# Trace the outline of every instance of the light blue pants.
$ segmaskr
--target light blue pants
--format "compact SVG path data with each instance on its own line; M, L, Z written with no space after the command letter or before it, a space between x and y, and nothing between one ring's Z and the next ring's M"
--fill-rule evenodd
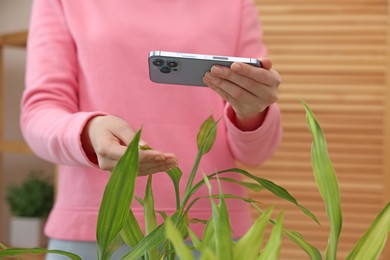
M65 240L49 239L48 245L48 249L53 250L60 250L70 252L76 254L81 257L82 260L97 260L97 243L93 242L69 241ZM119 259L127 253L131 249L127 246L123 246L117 250L111 259L115 260ZM57 254L50 254L50 253L46 255L46 260L69 260L69 257Z
M94 242L67 241L65 240L49 239L48 249L53 250L61 250L69 252L76 254L81 257L82 260L97 260L97 244ZM118 260L125 255L130 251L130 247L124 245L116 251L111 259L114 260ZM57 254L53 254L49 253L46 257L46 260L69 260L69 257ZM199 253L194 251L193 250L195 259L199 259ZM188 242L189 245L192 245L191 242Z

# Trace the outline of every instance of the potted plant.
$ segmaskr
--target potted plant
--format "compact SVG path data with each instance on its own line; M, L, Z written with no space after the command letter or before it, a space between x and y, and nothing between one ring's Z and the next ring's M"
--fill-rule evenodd
M38 172L32 171L20 185L11 185L7 187L6 199L10 207L12 216L10 222L10 244L15 247L33 247L44 246L45 242L42 230L43 230L43 224L52 207L54 199L54 188L52 182L47 178L42 177L42 172Z
M179 184L182 174L178 167L166 173L171 177L176 196L177 211L170 216L163 212L155 212L154 206L153 192L151 188L152 176L149 176L144 198L135 197L133 193L138 169L138 155L141 130L136 134L125 153L110 176L105 190L100 208L97 226L98 260L110 259L115 250L125 242L133 249L122 259L173 259L177 256L181 259L189 260L193 259L191 250L195 249L201 253L201 259L215 259L219 260L232 259L278 259L281 246L281 236L286 236L295 243L312 259L337 259L337 247L342 228L342 215L337 177L329 157L325 139L321 128L307 104L303 102L305 107L308 126L313 138L312 147L312 159L313 171L318 189L324 201L326 212L330 221L330 228L327 248L323 253L296 231L286 229L283 225L283 212L279 212L276 220L271 218L272 208L262 210L253 200L229 194L224 194L222 190L212 192L210 181L230 181L256 191L265 189L295 205L314 221L318 222L317 218L307 209L302 206L286 189L268 180L253 175L243 170L235 168L204 174L204 179L194 184L194 178L202 156L210 150L215 140L217 122L210 117L202 125L197 138L199 151L182 197L179 192ZM362 259L378 259L384 247L390 230L390 201L378 215L369 228L356 243L347 258L349 260ZM229 217L225 199L239 199L251 204L258 210L259 216L244 236L238 242L232 239ZM192 205L202 198L192 196L201 185L206 185L209 189L212 207L212 216L207 220L199 220L206 224L203 236L199 238L190 229L188 214ZM15 248L6 248L0 243L0 256L14 256L29 253L37 254L47 252L62 254L76 260L81 258L74 254L63 251L38 248L31 249ZM129 207L134 198L144 206L146 233L142 232L138 223ZM251 178L253 182L240 182L224 177L226 172L236 172ZM275 225L267 241L264 236L266 227L270 222ZM157 225L156 214L162 215L165 221ZM194 242L191 248L183 242L188 237ZM148 146L140 149L150 149Z

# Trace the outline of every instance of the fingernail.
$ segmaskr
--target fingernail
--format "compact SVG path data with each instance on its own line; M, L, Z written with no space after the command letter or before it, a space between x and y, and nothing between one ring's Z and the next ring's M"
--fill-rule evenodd
M176 164L178 162L176 160L172 159L167 159L166 162L167 164L172 165Z
M239 71L241 70L241 65L240 64L235 62L235 64L234 62L231 66L231 69L238 72Z
M206 80L210 82L214 82L217 78L210 73L209 72L205 74L207 75L205 76Z
M154 159L154 160L159 161L163 161L165 158L163 156L157 155L159 156L155 156Z
M221 68L218 66L213 66L212 68L212 72L218 75L221 74L222 74L223 71L222 68Z

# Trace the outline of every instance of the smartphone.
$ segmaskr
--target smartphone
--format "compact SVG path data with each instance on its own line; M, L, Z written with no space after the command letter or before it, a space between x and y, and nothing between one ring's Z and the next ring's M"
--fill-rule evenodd
M261 63L259 59L253 58L236 57L213 55L198 54L161 51L150 51L148 60L150 80L157 83L172 84L196 86L206 86L203 82L203 78L206 72L211 70L212 65L218 65L230 67L231 64L235 62L240 62L249 64L257 67L261 67Z

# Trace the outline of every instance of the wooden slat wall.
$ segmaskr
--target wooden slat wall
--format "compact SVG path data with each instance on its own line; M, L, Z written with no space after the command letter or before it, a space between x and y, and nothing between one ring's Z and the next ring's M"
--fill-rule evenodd
M390 77L389 60L389 19L389 0L256 0L261 20L264 27L264 38L275 66L282 76L283 82L280 88L280 98L279 102L282 112L284 135L282 145L273 158L258 169L248 169L253 173L274 181L285 187L305 206L316 213L323 226L319 226L288 203L284 202L267 193L250 194L266 205L276 204L278 209L284 209L286 215L285 226L302 233L305 238L323 251L326 246L329 226L322 201L315 186L311 168L310 153L311 138L307 129L303 107L300 103L300 98L305 99L314 111L325 133L328 143L330 154L340 182L344 223L339 248L339 259L344 259L359 237L361 237L382 207L389 201L389 177L385 175L390 173L389 165L386 161L390 149L389 124L390 116L386 116L390 111L388 105L390 96L387 91ZM307 255L286 239L282 252L282 259L307 259ZM389 251L385 251L383 259L390 259Z

